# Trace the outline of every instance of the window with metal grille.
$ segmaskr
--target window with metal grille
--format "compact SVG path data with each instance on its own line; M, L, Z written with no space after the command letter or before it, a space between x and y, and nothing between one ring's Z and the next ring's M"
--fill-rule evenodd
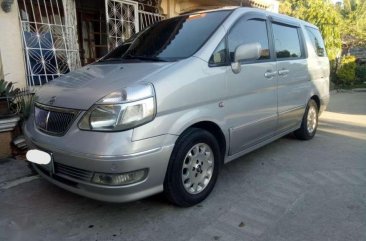
M107 27L109 44L108 45L110 51L120 45L127 40L133 35L143 29L155 23L164 19L165 17L160 14L160 1L155 0L147 1L139 1L111 0L105 0L105 4L107 21Z
M62 0L18 0L19 10L19 17L20 17L27 76L28 85L41 85L70 71L80 66L80 62L77 45L74 40L76 36L74 27L71 22L73 18L69 16L65 16L65 10ZM65 7L73 6L66 2Z

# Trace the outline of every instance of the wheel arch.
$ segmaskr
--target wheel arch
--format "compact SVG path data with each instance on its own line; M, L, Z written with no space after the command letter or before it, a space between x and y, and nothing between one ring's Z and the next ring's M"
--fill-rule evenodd
M314 100L316 102L318 109L319 112L320 110L321 104L320 99L318 95L312 95L310 99Z
M222 130L219 125L212 121L200 121L191 125L185 129L182 133L191 128L199 128L205 130L209 132L215 137L218 142L220 149L221 157L221 161L223 165L227 148L227 143L226 138L223 131Z

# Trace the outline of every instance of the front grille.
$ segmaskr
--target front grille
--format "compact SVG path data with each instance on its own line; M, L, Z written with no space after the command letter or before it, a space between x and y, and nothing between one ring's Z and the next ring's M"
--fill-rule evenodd
M35 107L35 123L38 129L49 134L58 135L63 135L68 129L72 123L78 112L75 110L65 109L52 107L36 104Z
M71 179L67 179L60 176L53 175L52 178L69 186L72 186L76 188L78 185L78 183L70 180ZM46 170L44 167L44 165L34 164L43 174L49 176L47 177L51 177L49 170Z
M56 175L71 177L72 178L90 182L92 178L93 174L93 172L77 168L54 162L54 170Z

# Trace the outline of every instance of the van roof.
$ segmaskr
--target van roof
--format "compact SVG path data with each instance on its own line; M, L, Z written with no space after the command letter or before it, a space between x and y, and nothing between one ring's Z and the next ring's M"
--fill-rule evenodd
M246 12L254 12L263 13L269 16L277 17L282 19L287 20L298 22L306 26L309 26L318 29L318 27L317 26L303 20L299 19L286 15L272 12L256 8L247 7L233 6L226 6L224 7L217 8L206 10L201 10L189 12L182 13L182 15L200 13L210 12L221 11L227 11L229 10L233 12L236 11L245 13Z

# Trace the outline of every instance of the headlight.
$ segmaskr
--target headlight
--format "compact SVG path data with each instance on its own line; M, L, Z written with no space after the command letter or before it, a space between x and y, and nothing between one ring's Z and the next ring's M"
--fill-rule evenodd
M108 131L120 131L134 128L144 124L153 120L156 112L155 105L154 92L153 87L149 84L142 85L138 85L126 88L119 91L113 92L100 100L86 112L79 123L79 128L83 130Z

